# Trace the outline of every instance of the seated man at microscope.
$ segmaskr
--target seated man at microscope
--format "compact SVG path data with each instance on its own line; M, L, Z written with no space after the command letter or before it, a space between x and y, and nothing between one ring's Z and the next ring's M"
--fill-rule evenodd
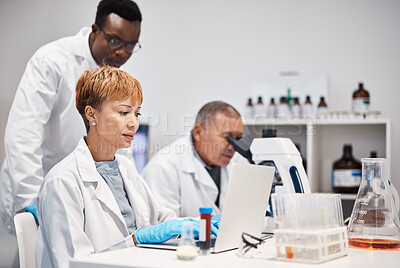
M180 138L157 153L143 170L142 175L146 181L163 205L173 210L178 217L192 217L199 216L199 207L212 207L215 215L221 214L228 185L229 175L232 163L236 162L249 163L246 159L234 151L233 147L227 141L227 137L240 138L243 134L243 124L239 113L233 106L221 101L214 101L204 105L197 114L195 124L190 135Z

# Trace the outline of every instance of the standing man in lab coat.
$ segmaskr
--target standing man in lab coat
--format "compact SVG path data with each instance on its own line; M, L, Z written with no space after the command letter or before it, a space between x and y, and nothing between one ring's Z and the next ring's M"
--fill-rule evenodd
M74 36L63 38L45 45L38 50L29 61L18 88L10 112L5 133L5 157L0 176L1 183L0 199L3 225L9 233L14 233L13 216L33 204L44 177L55 164L72 152L79 140L85 133L85 127L75 107L75 88L77 80L84 70L91 69L105 64L117 67L122 65L141 47L139 41L142 17L138 6L132 0L102 0L98 5L95 22L91 28L87 27L82 29Z
M221 101L214 101L203 106L197 114L195 125L190 135L180 138L168 146L164 148L154 156L142 172L143 177L164 206L173 210L178 217L194 217L199 215L199 207L213 207L213 214L221 214L227 190L229 175L232 163L237 162L248 163L246 159L236 153L227 140L228 137L239 138L243 135L243 124L239 113L233 106Z

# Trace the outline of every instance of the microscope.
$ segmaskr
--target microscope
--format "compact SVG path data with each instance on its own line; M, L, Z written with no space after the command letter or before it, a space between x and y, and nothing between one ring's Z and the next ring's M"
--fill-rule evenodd
M264 165L275 166L276 169L274 183L272 192L281 193L311 193L310 185L305 171L303 165L300 153L291 139L287 138L276 137L276 130L266 129L268 130L263 130L263 138L252 138L248 136L245 136L239 139L235 139L231 137L228 138L228 141L238 153L247 158L250 163L258 165Z

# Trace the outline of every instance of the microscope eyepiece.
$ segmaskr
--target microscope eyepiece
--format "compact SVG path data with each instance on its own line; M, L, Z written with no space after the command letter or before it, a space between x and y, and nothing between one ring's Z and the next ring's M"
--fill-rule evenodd
M243 136L242 138L236 139L232 137L228 137L227 139L228 143L232 145L234 150L240 154L244 157L251 163L253 164L254 163L252 159L252 154L250 150L250 147L253 140L254 139L248 136Z

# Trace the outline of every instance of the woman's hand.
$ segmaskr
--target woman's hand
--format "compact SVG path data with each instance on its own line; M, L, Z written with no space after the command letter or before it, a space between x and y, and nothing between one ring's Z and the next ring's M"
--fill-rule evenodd
M175 219L171 220L161 223L142 229L137 229L134 233L135 238L138 244L145 244L150 243L155 244L164 242L182 233L182 222L189 221L193 222L193 233L195 238L199 237L200 221L189 218L188 219L180 220ZM213 225L211 225L211 230L212 234L217 235L219 230Z

